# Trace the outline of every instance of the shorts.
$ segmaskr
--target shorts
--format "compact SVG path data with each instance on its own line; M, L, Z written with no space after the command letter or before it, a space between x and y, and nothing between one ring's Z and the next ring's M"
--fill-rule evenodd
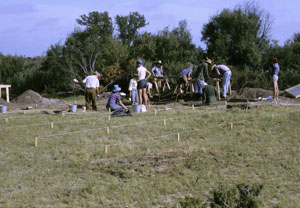
M271 76L272 81L278 81L278 75L274 74L275 75Z
M137 88L138 89L142 89L147 88L147 82L144 78L143 80L138 81Z
M148 82L147 83L147 88L152 89L153 86L152 83Z

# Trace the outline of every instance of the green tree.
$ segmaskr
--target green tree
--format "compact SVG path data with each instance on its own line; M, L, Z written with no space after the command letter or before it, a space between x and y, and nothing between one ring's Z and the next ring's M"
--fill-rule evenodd
M138 35L138 30L143 27L147 25L145 17L137 12L132 12L128 14L130 15L124 16L117 15L115 19L115 21L117 25L117 29L119 33L119 37L123 44L130 46L137 37Z
M258 4L254 2L246 2L243 6L239 6L232 10L228 9L225 9L220 13L212 17L209 22L203 26L202 37L202 41L206 42L208 56L213 58L218 61L222 61L228 64L242 66L259 66L261 63L262 57L266 50L269 42L269 37L272 23L270 15L261 10Z

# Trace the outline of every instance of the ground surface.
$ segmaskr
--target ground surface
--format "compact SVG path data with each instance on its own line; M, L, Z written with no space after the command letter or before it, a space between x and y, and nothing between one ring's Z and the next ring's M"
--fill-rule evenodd
M56 114L52 111L59 109L63 110L70 103L84 104L83 97L68 98L63 105L37 106L30 110L11 109L5 114L0 114L0 158L0 207L179 207L179 201L186 196L196 197L208 203L212 190L221 185L230 187L240 183L261 184L265 187L260 195L261 207L300 207L300 165L300 146L299 139L300 109L298 100L293 100L295 105L291 105L292 99L281 97L277 106L274 101L249 102L250 109L244 111L239 107L247 104L241 101L227 104L237 106L227 110L222 100L218 106L192 107L192 101L167 102L163 105L152 105L147 113L134 114L130 117L112 118L105 110L105 100L100 98L98 112L83 112L80 107L76 113L67 112ZM37 138L37 147L35 147L35 138ZM44 110L50 113L45 115Z

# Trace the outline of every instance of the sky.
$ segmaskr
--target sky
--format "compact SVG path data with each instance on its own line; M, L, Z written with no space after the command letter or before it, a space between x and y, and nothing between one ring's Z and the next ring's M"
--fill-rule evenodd
M112 19L117 15L127 15L131 12L136 11L145 16L147 22L149 23L142 31L150 32L155 34L167 27L171 29L178 26L179 21L186 20L193 38L193 43L205 49L205 45L201 41L201 31L204 24L208 23L211 17L218 14L225 8L233 9L236 5L241 5L246 1L242 0L150 0L98 0L0 0L0 53L7 55L18 55L28 57L43 56L50 46L58 43L63 44L67 37L78 25L75 20L84 14L88 15L92 11L102 12L107 11ZM284 42L292 37L294 33L300 32L300 0L257 0L258 3L265 12L270 14L273 20L271 38L279 41L279 45L284 45Z

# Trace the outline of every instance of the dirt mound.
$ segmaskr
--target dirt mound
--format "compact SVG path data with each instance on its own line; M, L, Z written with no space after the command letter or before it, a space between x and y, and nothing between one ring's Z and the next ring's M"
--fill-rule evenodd
M259 97L263 98L265 97L272 96L273 95L273 91L263 89L259 88L244 88L234 93L229 98L229 100L255 100L259 98Z
M36 104L44 106L49 105L62 105L66 104L65 102L57 99L50 99L42 97L40 94L31 90L28 90L13 100L11 102L19 105L34 105Z

